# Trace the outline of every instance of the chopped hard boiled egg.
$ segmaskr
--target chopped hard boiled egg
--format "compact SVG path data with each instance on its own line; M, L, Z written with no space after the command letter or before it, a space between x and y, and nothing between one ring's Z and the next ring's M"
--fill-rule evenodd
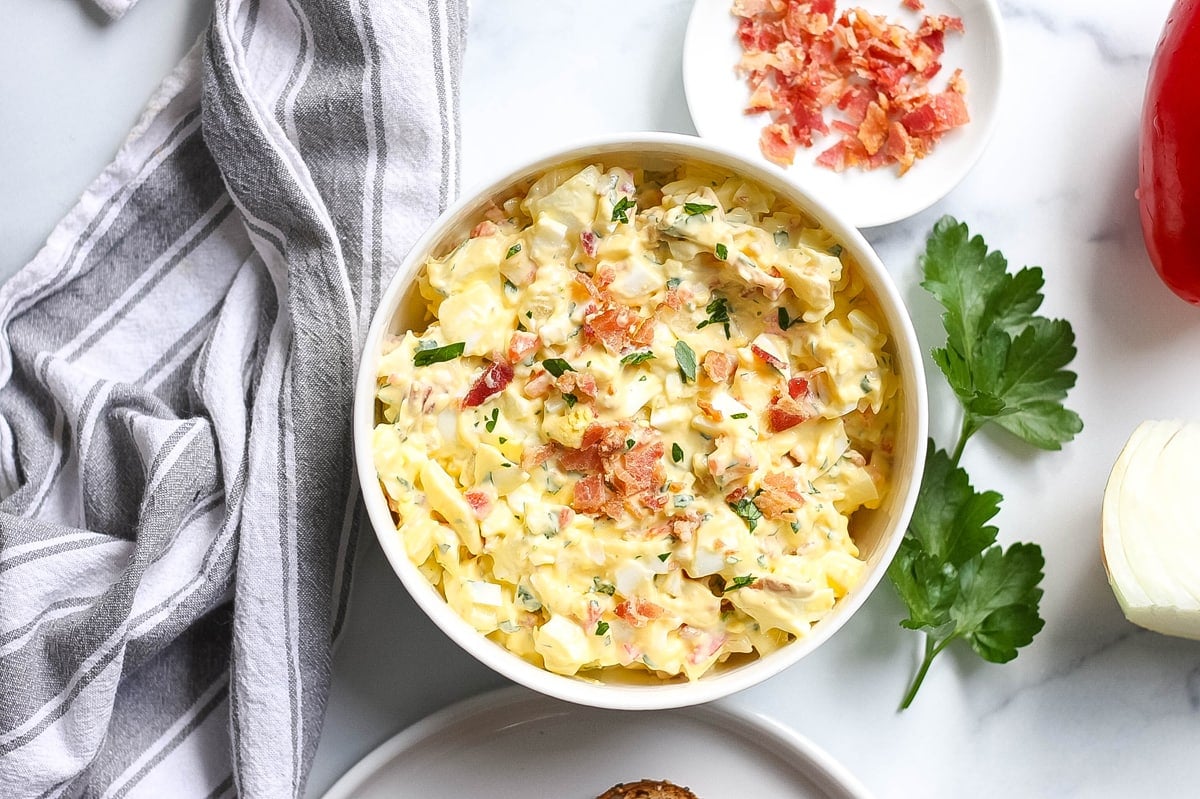
M693 679L734 655L769 652L809 631L858 582L864 569L851 535L851 517L860 507L876 507L887 492L898 382L890 366L888 334L848 255L811 219L744 180L685 168L664 174L593 165L550 171L475 227L470 239L426 264L419 283L433 320L426 328L394 339L380 361L374 461L409 556L465 621L520 656L557 674L628 668Z
M1175 421L1146 421L1135 429L1114 466L1105 489L1102 516L1102 555L1112 588L1127 619L1140 626L1169 635L1200 639L1200 423Z

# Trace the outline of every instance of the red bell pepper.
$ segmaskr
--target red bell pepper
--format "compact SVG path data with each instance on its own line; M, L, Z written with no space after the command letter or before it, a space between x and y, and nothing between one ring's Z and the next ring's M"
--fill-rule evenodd
M1144 240L1151 260L1165 284L1186 301L1200 306L1200 133L1200 0L1177 0L1171 10L1151 64L1141 120L1139 163L1139 184L1140 214Z

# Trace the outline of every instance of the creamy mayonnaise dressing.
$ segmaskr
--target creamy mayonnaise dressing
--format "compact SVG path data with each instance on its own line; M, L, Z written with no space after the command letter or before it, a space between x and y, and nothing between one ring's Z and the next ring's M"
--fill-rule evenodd
M668 174L589 166L551 171L485 218L458 248L427 263L419 284L435 322L389 342L378 367L381 420L374 432L375 463L409 556L459 614L482 633L527 659L563 675L612 666L695 678L734 653L766 653L805 633L860 581L864 567L847 527L855 509L878 506L887 488L898 385L879 315L847 255L826 231L758 186L730 175L687 166Z

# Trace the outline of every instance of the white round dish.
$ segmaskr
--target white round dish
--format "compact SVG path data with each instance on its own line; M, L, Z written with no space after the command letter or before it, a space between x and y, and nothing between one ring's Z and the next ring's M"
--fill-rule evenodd
M965 33L947 35L942 71L931 84L936 91L955 68L962 68L968 87L966 99L972 122L949 133L903 177L898 177L894 167L867 171L852 169L839 173L816 165L815 158L835 141L835 137L818 138L814 147L798 150L787 177L832 206L856 227L865 228L891 223L918 213L945 196L962 180L982 154L994 130L998 116L1004 67L1001 18L995 0L925 0L925 15L950 14L963 18ZM759 148L759 135L769 120L769 114L746 115L743 111L751 94L745 79L734 71L742 52L736 39L737 19L730 11L732 0L696 0L690 17L683 50L683 80L689 110L699 135L755 160L766 161ZM915 25L920 15L902 8L899 0L858 0L849 4L892 19Z
M325 794L324 799L395 799L399 797L438 797L442 799L528 799L535 796L562 799L593 799L616 783L646 779L667 780L691 789L700 799L744 799L749 796L777 799L866 799L870 794L844 767L806 738L764 715L714 705L632 717L626 712L579 707L510 687L465 700L430 716L390 738L356 764Z
M635 133L601 138L551 153L496 180L452 205L415 245L385 290L366 338L356 384L352 424L356 463L367 511L386 557L415 601L448 636L478 660L509 679L551 696L585 705L628 710L673 708L707 702L755 685L796 662L824 642L860 608L884 574L897 549L915 504L926 449L927 401L921 352L902 298L882 263L861 234L820 200L791 183L772 165L752 162L728 150L693 137L663 133ZM853 536L867 567L862 583L847 594L803 639L796 640L765 656L734 665L723 664L695 681L665 681L630 670L605 674L604 681L559 675L540 668L480 634L451 607L408 557L375 472L371 435L376 421L377 362L386 336L423 326L426 306L417 289L417 276L432 253L442 254L465 238L491 202L507 200L525 181L559 165L596 161L608 164L670 167L684 162L708 164L760 183L815 219L834 235L853 259L875 299L892 341L903 397L894 449L893 485L881 508L855 514Z

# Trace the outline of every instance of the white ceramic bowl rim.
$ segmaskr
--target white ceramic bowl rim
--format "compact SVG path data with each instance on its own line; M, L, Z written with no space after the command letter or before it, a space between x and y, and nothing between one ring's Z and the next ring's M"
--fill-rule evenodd
M672 708L708 702L753 686L790 666L824 642L858 610L881 579L897 549L915 504L926 445L927 401L920 348L900 294L880 260L858 230L816 198L810 196L773 165L752 162L733 151L692 136L657 132L639 132L604 136L581 141L521 165L483 186L466 193L437 219L412 248L384 291L365 340L355 390L352 426L355 460L367 512L387 559L417 604L452 640L478 660L509 679L550 696L593 707L634 710ZM841 600L809 635L741 666L694 681L653 685L613 685L555 674L531 663L483 636L456 613L408 557L376 475L372 449L376 396L376 365L383 338L412 279L428 257L429 249L443 236L446 223L484 196L493 196L523 179L559 165L618 154L637 155L644 151L723 164L781 194L788 194L851 250L886 317L899 362L909 368L909 380L903 385L907 404L913 411L906 421L913 471L879 558L875 558L862 583Z

